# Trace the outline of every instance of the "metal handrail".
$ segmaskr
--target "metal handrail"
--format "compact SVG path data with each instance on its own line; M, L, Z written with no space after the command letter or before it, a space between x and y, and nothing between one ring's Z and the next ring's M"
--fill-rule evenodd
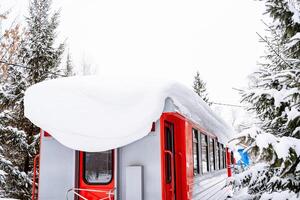
M171 187L172 187L170 191L170 192L174 192L175 188L174 177L174 171L175 173L174 167L175 169L174 164L174 159L173 152L172 152L168 150L164 150L164 153L170 155L171 159L171 177L172 175L171 183ZM174 194L171 195L174 196Z
M35 200L36 190L36 183L37 167L37 163L39 160L39 154L37 154L34 159L33 175L32 186L32 195L31 199L34 200Z
M71 191L76 195L84 200L88 200L87 198L79 194L78 191L96 192L101 193L105 193L109 196L99 199L100 200L104 200L109 199L107 200L112 200L112 196L113 198L115 188L112 189L108 191L104 190L87 189L77 188L72 188L68 190L66 194L66 200L68 200L68 196Z

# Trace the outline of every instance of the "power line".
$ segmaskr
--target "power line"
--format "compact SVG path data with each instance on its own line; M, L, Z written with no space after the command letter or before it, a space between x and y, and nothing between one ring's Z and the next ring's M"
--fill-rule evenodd
M0 63L8 65L22 68L26 69L30 69L32 68L19 64L11 63L1 60L0 59ZM67 75L64 75L52 72L46 72L47 74L51 74L56 76L67 77Z
M226 106L235 107L239 107L244 108L247 106L243 106L231 104L222 103L216 102L209 102L212 104Z
M237 91L240 92L244 92L244 90L237 88L232 87L232 89Z

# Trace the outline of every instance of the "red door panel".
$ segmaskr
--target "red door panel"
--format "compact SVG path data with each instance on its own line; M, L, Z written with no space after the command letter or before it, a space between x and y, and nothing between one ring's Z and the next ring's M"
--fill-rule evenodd
M162 200L186 200L187 189L186 178L186 170L185 141L185 120L175 113L164 113L160 119L161 129L161 160L162 166L161 170L162 176Z
M112 200L114 199L114 187L115 183L114 176L114 151L110 149L110 151L90 153L88 152L80 152L79 159L79 196L80 194L79 200L85 200L84 198L91 200L97 200L101 199Z
M175 157L174 138L174 126L172 123L164 121L164 136L165 140L164 145L164 151L165 169L165 173L166 179L165 177L166 191L166 199L175 199L176 193L175 188L176 190L175 183L176 185L175 164Z

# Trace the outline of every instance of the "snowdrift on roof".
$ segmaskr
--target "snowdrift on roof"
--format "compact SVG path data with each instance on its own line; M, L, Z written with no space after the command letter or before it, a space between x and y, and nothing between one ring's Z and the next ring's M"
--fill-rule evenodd
M62 144L72 149L91 152L107 150L120 147L140 139L147 135L150 131L152 122L157 121L163 111L169 111L178 112L199 124L208 131L216 134L221 142L226 143L233 131L220 119L216 116L201 98L192 91L178 83L170 81L148 81L142 80L138 81L106 80L101 79L95 76L86 76L84 77L71 77L41 82L28 88L25 94L24 105L25 103L25 116L33 122L37 126L48 132ZM165 106L167 101L171 102L171 106Z

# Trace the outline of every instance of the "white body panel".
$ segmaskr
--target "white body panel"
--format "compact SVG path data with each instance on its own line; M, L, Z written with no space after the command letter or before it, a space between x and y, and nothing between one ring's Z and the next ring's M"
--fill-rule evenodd
M143 182L142 184L143 179L142 174L143 176L143 170L142 166L127 166L126 169L126 189L125 187L126 193L126 199L135 200L142 200L143 196Z
M66 194L68 189L73 188L75 183L75 151L62 145L56 140L52 137L44 137L43 132L41 135L40 164L39 187L39 200L61 200L66 199ZM68 199L73 200L74 196L70 194Z
M155 128L155 132L152 132L140 140L120 148L117 151L117 161L118 165L115 180L117 183L117 199L128 200L154 200L160 200L162 195L161 188L161 173L160 130L159 122L156 122ZM60 144L57 140L52 137L44 137L44 134L41 134L40 170L39 189L39 200L57 200L66 199L67 190L75 187L75 170L76 166L75 151ZM138 184L138 180L141 180L140 190L136 191L134 188L128 187L127 183L132 181L130 175L126 174L126 170L128 166L139 166L142 168L140 177L134 177ZM71 191L68 196L69 200L75 199ZM135 195L135 198L127 198L129 194L131 195Z
M161 179L161 163L160 140L160 127L159 122L156 122L155 128L155 132L150 133L142 139L118 149L118 162L119 166L118 171L118 200L132 200L130 199L126 199L127 186L126 183L130 177L126 177L126 167L131 166L142 166L143 168L142 178L143 182L142 190L143 196L142 200L158 200L162 198ZM129 191L130 193L135 191Z

